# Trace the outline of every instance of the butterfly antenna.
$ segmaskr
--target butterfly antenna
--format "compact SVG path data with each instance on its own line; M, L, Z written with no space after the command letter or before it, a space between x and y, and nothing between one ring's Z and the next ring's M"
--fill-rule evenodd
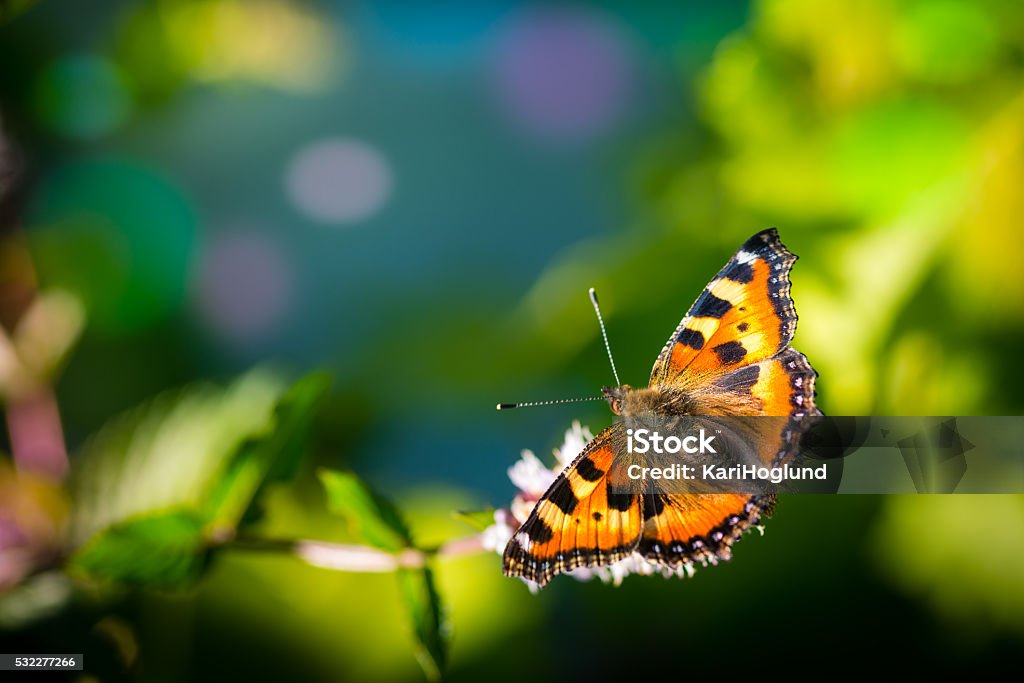
M507 410L515 408L540 406L560 404L600 400L605 400L603 396L599 397L591 397L553 400L534 402L512 403L501 403L497 404L497 410Z
M589 292L589 296L594 308L599 324L615 381L617 386L622 386L618 376L614 360L610 346L606 330L595 289L590 287Z

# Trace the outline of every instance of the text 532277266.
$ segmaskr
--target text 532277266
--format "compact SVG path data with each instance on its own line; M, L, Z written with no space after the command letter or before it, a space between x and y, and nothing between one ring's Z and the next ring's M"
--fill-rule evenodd
M83 670L83 654L0 654L0 671L54 670Z

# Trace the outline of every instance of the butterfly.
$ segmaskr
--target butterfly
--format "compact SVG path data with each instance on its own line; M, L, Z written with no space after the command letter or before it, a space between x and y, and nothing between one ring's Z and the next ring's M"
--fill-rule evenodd
M603 388L602 393L616 416L646 415L762 415L802 417L822 414L815 405L816 373L804 355L790 347L798 319L790 293L790 271L797 258L781 242L776 229L767 229L749 238L701 292L665 345L654 364L648 387L635 389L627 385ZM504 548L503 574L522 578L544 587L555 575L578 568L609 565L636 554L661 567L676 569L730 559L732 543L773 511L775 496L734 493L688 494L669 495L655 491L629 493L611 486L610 471L626 437L624 423L618 420L587 443L578 457L557 477Z

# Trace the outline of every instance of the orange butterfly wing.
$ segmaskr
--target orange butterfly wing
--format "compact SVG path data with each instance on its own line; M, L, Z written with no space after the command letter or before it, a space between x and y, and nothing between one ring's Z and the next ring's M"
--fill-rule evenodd
M783 246L775 229L769 229L755 235L746 241L697 298L660 354L652 371L650 384L671 384L684 372L693 375L715 374L768 359L787 347L796 328L797 316L790 295L789 272L797 257Z
M647 559L674 568L693 563L715 563L719 560L728 560L731 555L731 546L747 529L758 524L762 518L770 515L774 506L774 498L770 496L752 496L736 494L671 495L652 491L643 497L645 517L644 532L636 550Z
M791 347L787 347L773 357L731 370L713 379L715 385L731 392L748 394L759 400L759 408L754 414L773 416L787 416L798 417L821 414L815 405L815 386L817 374L804 355Z
M518 576L543 586L556 574L579 567L611 564L632 554L638 544L642 529L642 512L639 495L610 492L608 474L625 438L623 423L615 423L592 439L577 458L556 479L538 502L529 517L509 541L504 552L504 573L508 576Z

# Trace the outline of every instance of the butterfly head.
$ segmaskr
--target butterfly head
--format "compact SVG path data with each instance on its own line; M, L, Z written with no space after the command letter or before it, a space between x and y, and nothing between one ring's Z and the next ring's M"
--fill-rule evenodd
M616 415L622 415L623 402L627 393L633 389L628 385L621 385L612 387L606 386L602 387L602 393L604 397L608 402L612 411Z
M643 388L637 389L625 384L620 386L608 387L602 387L602 395L608 402L612 411L616 415L626 417L651 416L671 414L689 414L691 407L684 394L676 392L667 392L657 387Z

